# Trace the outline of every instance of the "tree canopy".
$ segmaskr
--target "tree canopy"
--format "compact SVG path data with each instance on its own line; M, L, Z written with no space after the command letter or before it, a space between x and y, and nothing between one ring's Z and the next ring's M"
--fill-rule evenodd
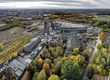
M63 79L72 80L78 80L80 74L80 70L78 69L80 69L78 64L72 61L73 60L69 60L67 61L63 64L61 69L62 77Z

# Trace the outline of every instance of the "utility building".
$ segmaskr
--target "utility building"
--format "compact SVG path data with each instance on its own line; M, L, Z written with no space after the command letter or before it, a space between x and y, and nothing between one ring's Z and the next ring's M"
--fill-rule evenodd
M30 53L32 50L36 48L41 41L41 39L39 37L37 38L32 39L29 43L24 46L23 45L23 50L26 52Z
M67 49L70 51L74 49L75 48L80 48L78 49L83 50L84 46L83 39L82 41L83 37L82 39L82 34L86 32L87 31L86 26L86 25L79 24L75 24L66 22L57 22L57 25L56 23L54 27L56 27L56 32L60 33L61 34L63 38L67 40Z
M76 48L80 48L80 42L77 35L75 34L77 33L72 33L72 34L68 36L67 48L72 48L72 49Z

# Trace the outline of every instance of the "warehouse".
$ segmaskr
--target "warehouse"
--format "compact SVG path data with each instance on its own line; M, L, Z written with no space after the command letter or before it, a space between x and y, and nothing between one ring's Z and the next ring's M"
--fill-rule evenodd
M41 39L39 37L37 38L32 39L29 43L24 46L23 45L23 49L24 51L29 53L33 51L32 50L36 48L37 46L41 41Z

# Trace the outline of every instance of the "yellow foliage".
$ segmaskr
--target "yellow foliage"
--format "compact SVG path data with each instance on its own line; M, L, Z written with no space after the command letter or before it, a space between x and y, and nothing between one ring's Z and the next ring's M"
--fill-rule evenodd
M102 32L100 34L100 40L104 40L107 36Z
M42 58L39 58L37 61L37 63L42 64L43 62Z
M52 64L51 63L51 59L46 58L44 61L44 63Z
M70 59L75 60L76 56L72 56L74 55L70 56Z
M2 43L0 43L0 50L4 49L2 48L4 47Z
M68 57L64 56L63 58L62 56L62 61L64 61L68 60Z
M49 46L49 50L50 52L54 52L54 48L50 47Z
M85 62L85 58L81 55L76 55L78 56L74 59L80 64L83 64Z
M76 52L79 52L79 48L74 48L75 53Z
M62 61L62 59L63 58L59 57L57 58L57 62L60 61Z
M12 57L17 57L18 53L17 52L13 52L12 55Z
M60 78L56 75L51 75L48 80L60 80Z
M56 71L53 67L51 70L54 74Z
M96 64L92 64L92 67L94 71L99 71L97 69L97 65ZM98 68L99 68L99 67L98 66Z
M97 64L92 63L94 64L89 64L88 67L89 69L93 69L95 72L96 70L96 72L101 70L101 67L96 65Z
M85 58L81 55L73 56L74 55L70 56L70 60L71 59L74 61L80 63L78 64L83 64L85 62Z
M98 73L99 72L103 69L99 66L97 66Z
M53 64L51 64L51 69L52 73L55 73L56 72L55 67L55 65Z

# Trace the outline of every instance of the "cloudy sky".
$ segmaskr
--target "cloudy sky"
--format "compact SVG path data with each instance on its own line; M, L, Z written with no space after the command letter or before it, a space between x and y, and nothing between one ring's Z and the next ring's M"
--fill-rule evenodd
M79 8L83 8L81 9L90 8L88 9L97 8L110 8L110 0L0 0L0 8L39 8L37 9L41 8L45 9L50 8L66 8L64 9L73 8L71 9L76 8L74 9Z

